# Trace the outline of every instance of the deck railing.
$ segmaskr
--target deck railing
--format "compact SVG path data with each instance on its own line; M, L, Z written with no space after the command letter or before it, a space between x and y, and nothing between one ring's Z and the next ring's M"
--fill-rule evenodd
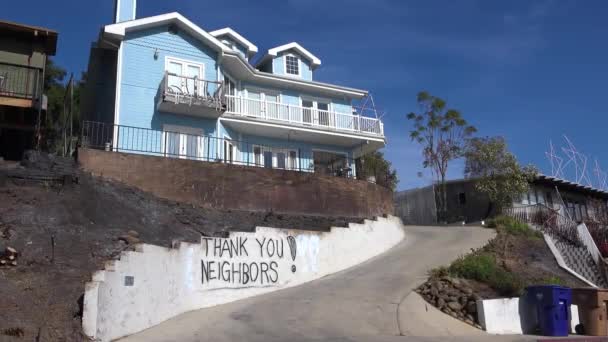
M379 119L339 112L319 109L269 101L265 101L238 96L226 95L227 113L240 116L298 125L339 131L363 133L380 136L384 136L383 124Z
M565 240L577 246L582 246L582 243L578 235L577 228L578 224L569 218L561 214L557 211L542 204L538 204L534 205L517 207L511 207L503 209L503 214L510 216L520 221L538 226L542 231L548 234Z
M0 96L28 99L38 99L40 93L41 83L41 70L36 68L16 65L4 63L0 63Z
M166 71L161 84L161 92L164 100L178 104L201 105L203 104L216 107L219 109L223 107L224 101L223 87L221 82L201 79L202 78L179 75Z
M106 123L87 121L83 121L80 145L84 147L119 152L123 152L211 162L219 162L245 166L260 167L306 172L313 172L326 175L351 178L355 176L354 171L355 161L345 155L324 156L323 162L319 164L315 162L314 152L293 146L267 145L246 141L165 130L159 130Z

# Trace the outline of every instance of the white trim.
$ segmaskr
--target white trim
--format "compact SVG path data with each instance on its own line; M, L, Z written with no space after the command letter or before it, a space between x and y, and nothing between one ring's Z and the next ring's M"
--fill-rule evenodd
M161 150L164 156L168 156L165 143L167 133L179 134L179 152L177 156L169 156L172 157L176 157L182 159L193 159L197 160L204 159L205 153L205 148L210 148L205 144L204 129L202 128L169 124L163 124L161 128L162 129L161 146ZM183 140L186 135L195 136L197 137L197 156L188 156L186 146L186 154L182 154L181 152L184 143L187 143L187 136L185 141Z
M240 43L247 48L247 56L251 56L258 52L258 48L252 43L241 35L229 27L215 30L208 33L217 38L224 35L227 35L231 37L235 40Z
M317 90L325 90L359 98L367 95L368 91L300 79L259 71L246 61L241 53L232 50L217 39L194 24L177 12L171 13L108 25L104 27L104 32L107 37L113 37L119 39L124 38L125 34L130 31L163 25L173 23L179 24L195 37L210 44L212 48L223 53L218 58L222 56L236 58L243 67L245 67L253 78L258 78L264 80L276 81L280 83L287 83L311 88Z
M180 133L194 135L198 135L203 136L204 134L204 129L202 128L187 126L178 125L170 124L163 124L162 126L162 130L174 133Z
M301 58L291 53L287 53L282 56L283 60L284 74L288 76L297 77L302 77L301 66ZM287 59L288 55L290 57L296 58L298 66L297 65L298 70L298 74L292 74L287 72Z
M133 14L132 19L135 20L136 18L136 14L137 0L133 0Z
M115 126L120 124L120 106L121 92L122 70L122 59L123 45L121 41L118 49L117 60L116 82L115 97L114 125L113 139L114 145L113 147L117 152L119 143L118 138L118 126Z
M374 137L368 136L354 135L344 134L336 132L323 130L318 130L307 128L288 125L282 125L269 122L265 122L255 121L247 119L241 119L238 117L222 117L221 120L224 121L229 121L270 127L281 128L291 130L314 133L318 133L336 136L351 138L359 140L380 142L385 144L386 143L385 139Z
M306 80L299 78L291 77L284 75L279 75L260 71L256 69L251 65L239 57L238 53L233 54L227 53L225 57L235 57L254 77L271 81L276 81L280 83L287 83L311 88L317 90L325 90L339 93L343 96L349 96L357 98L361 98L368 95L368 91L358 89L339 86L325 83Z
M122 0L116 0L115 4L116 8L115 18L114 23L118 23L119 22L120 14L120 1Z
M164 71L168 71L168 66L170 61L171 61L184 64L196 66L200 66L201 67L201 71L200 76L201 80L205 80L205 64L200 62L183 59L170 56L165 56L165 60Z
M297 51L309 60L310 60L313 66L316 67L321 65L321 60L300 45L296 42L292 42L287 44L276 47L268 50L268 55L275 57L278 56L278 53L292 49Z
M104 26L104 32L115 37L122 39L126 33L135 30L143 29L156 26L173 23L179 24L187 31L196 37L207 42L218 51L226 52L233 51L217 39L177 12L174 12L165 14L139 19Z

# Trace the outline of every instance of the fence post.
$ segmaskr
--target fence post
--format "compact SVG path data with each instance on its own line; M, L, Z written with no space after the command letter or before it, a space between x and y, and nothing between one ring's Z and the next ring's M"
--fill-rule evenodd
M119 147L118 149L120 138L120 126L118 125L116 125L117 134L116 143L115 141L116 146L115 148L116 152L119 152Z
M302 149L298 148L298 166L300 173L302 170L302 163L301 150Z

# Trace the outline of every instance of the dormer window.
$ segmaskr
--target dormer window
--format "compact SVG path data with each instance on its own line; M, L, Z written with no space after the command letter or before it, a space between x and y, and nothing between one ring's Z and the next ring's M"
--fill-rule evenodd
M300 75L299 66L299 58L291 55L286 55L285 58L285 69L287 74L299 76Z

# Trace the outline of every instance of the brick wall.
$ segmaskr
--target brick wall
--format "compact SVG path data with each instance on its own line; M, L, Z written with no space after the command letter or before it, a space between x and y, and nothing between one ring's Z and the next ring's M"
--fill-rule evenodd
M391 191L366 181L317 175L312 173L308 173L231 165L170 158L121 153L81 148L78 152L78 161L83 169L95 175L119 181L167 199L208 207L257 211L271 211L281 213L359 217L370 217L393 213L393 199Z

